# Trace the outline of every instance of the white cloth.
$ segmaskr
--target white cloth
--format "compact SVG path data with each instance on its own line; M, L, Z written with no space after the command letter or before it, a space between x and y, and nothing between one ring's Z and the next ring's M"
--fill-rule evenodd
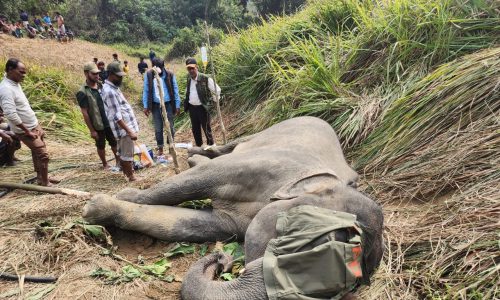
M199 98L196 88L196 86L198 82L198 74L195 79L191 79L190 84L189 104L197 106L202 104ZM208 77L208 85L209 89L211 92L213 97L212 98L215 103L220 97L221 89L217 84L215 88L215 83L212 78Z
M0 84L0 105L4 113L5 118L7 119L11 129L17 134L21 134L25 132L16 125L24 124L27 129L31 130L38 126L38 121L34 112L30 106L27 98L22 90L21 85L5 77Z

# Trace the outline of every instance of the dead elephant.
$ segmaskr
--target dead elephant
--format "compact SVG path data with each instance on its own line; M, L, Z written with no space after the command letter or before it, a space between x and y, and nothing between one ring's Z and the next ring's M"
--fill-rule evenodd
M96 195L85 205L83 217L92 224L113 225L123 229L137 231L162 240L173 241L201 242L226 240L235 237L245 241L246 272L236 280L224 282L213 281L215 269L227 267L230 259L220 254L213 254L203 258L191 267L183 282L182 295L186 300L205 299L324 299L333 297L337 291L327 286L311 287L318 289L304 296L298 287L287 296L279 289L271 296L266 276L265 256L271 252L268 247L277 240L286 239L285 233L277 223L296 224L297 233L292 242L317 233L324 228L329 229L291 252L312 251L327 243L348 243L353 236L353 227L361 230L359 245L362 249L361 274L365 280L379 264L383 250L382 232L383 218L381 208L373 201L355 189L358 175L346 163L336 134L327 122L311 117L299 117L277 124L257 134L208 150L197 148L190 149L190 169L172 177L147 190L125 189L113 197L106 195ZM294 212L304 209L320 209L327 219L313 216L305 221L279 220ZM213 209L208 210L194 210L175 206L185 201L212 198ZM354 217L356 226L332 227L329 217L334 214ZM328 273L330 266L315 271L302 265L307 272L322 273L321 278L328 278L326 285L337 280L337 275ZM305 235L300 232L302 228L314 228ZM303 274L303 278L313 278L313 274Z

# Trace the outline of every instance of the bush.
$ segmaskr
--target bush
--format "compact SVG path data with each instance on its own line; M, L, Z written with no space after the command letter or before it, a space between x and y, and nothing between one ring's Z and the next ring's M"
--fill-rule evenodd
M166 55L165 59L168 60L184 57L193 56L198 52L199 48L207 43L206 34L206 29L202 24L198 24L195 28L188 28L186 27L179 30L176 37L171 44L171 48ZM224 35L222 30L211 27L209 27L210 42L212 46L214 46L220 43Z

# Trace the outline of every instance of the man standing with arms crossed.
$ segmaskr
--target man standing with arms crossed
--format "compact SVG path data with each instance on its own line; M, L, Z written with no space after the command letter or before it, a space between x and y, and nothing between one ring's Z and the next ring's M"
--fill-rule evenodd
M134 149L134 143L137 139L137 135L139 130L138 124L132 108L124 96L119 88L121 86L123 78L126 75L120 63L115 61L107 65L108 77L104 84L102 96L107 117L115 137L118 143L118 153L123 173L126 175L129 181L136 181L137 179L134 175L133 163Z
M6 76L0 84L0 105L4 112L5 117L8 121L10 127L18 137L27 147L31 149L34 169L37 174L37 184L44 186L49 186L53 183L58 183L58 180L49 179L48 174L48 165L49 157L44 140L45 134L38 121L20 85L26 75L26 67L22 62L14 58L10 58L7 62L5 68Z
M86 124L90 132L91 137L95 140L98 155L101 160L104 169L109 169L109 166L106 160L105 149L106 140L107 140L115 156L117 168L119 165L119 158L117 155L117 143L105 112L104 108L104 104L101 96L102 86L99 82L99 72L100 72L95 63L90 62L84 65L84 72L86 79L86 83L82 85L76 96L77 99Z

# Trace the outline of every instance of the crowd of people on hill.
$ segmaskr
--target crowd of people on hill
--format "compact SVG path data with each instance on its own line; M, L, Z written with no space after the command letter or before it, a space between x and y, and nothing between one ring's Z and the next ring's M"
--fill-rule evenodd
M26 11L22 10L19 15L19 19L15 22L10 22L7 17L0 15L0 28L2 33L11 35L17 38L21 38L26 35L29 38L56 39L62 42L74 40L74 32L67 28L63 17L59 12L55 12L55 15L52 19L47 11L42 17L36 15L31 19Z
M105 152L106 141L109 144L117 162L115 169L121 170L130 182L137 180L134 174L134 153L139 128L137 119L131 106L120 89L124 77L129 75L129 66L127 61L121 62L115 52L112 61L106 65L96 57L90 62L83 66L85 81L76 94L76 98L81 110L86 125L95 144L104 169L112 169L107 162ZM0 166L14 166L16 159L14 152L20 148L21 142L31 149L34 168L37 173L37 184L47 186L59 181L48 176L48 168L49 156L44 139L45 134L20 85L26 75L27 67L19 60L11 57L5 65L5 76L0 83L0 118L4 116L8 122L0 127ZM154 133L157 145L157 158L165 160L164 153L164 125L167 118L170 128L171 138L175 136L174 117L180 115L181 103L178 84L174 73L166 68L163 59L157 58L151 49L151 69L142 57L138 65L138 72L144 77L142 102L144 114L148 117L152 115L154 126ZM189 74L187 79L186 94L183 105L185 112L189 114L192 125L192 132L197 146L203 146L202 130L205 134L207 147L215 146L210 126L210 106L219 99L221 88L208 76L198 71L197 61L193 58L187 58L186 67Z

